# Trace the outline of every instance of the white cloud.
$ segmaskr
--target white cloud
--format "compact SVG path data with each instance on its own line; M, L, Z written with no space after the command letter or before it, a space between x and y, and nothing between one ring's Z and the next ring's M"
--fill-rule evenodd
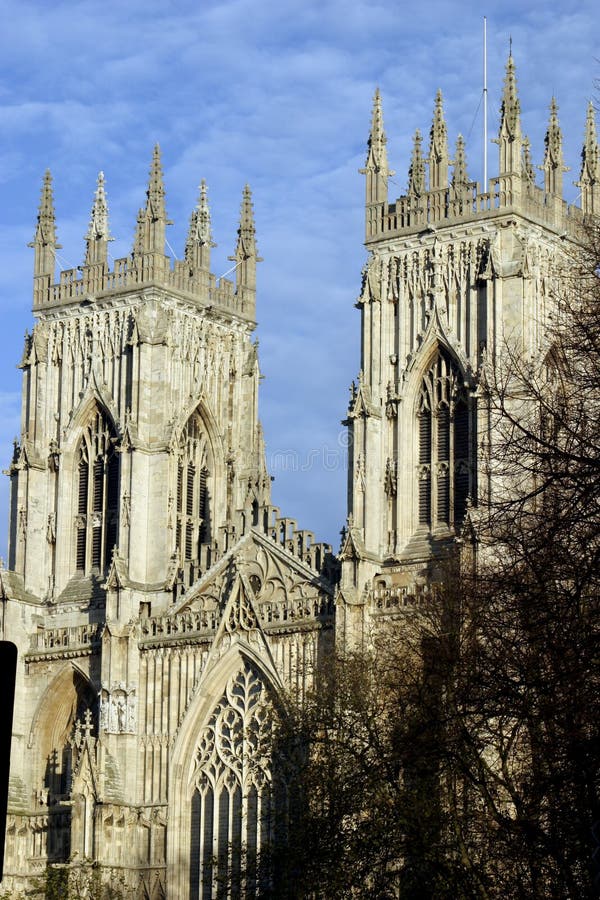
M259 247L266 261L260 266L258 310L262 366L267 375L261 402L269 448L296 447L300 455L335 443L346 404L348 383L358 370L358 313L353 309L362 265L363 183L356 170L363 162L374 86L382 87L390 160L397 173L391 194L404 191L413 131L418 127L428 134L436 88L443 87L451 143L460 130L468 139L469 168L473 177L481 173L481 6L474 1L417 3L408 10L392 0L202 0L105 0L65 0L50 6L40 0L5 1L0 45L0 126L3 136L0 165L0 289L5 343L0 374L11 395L31 294L31 251L25 247L32 236L42 174L48 164L54 172L62 256L70 266L80 262L97 170L106 171L115 256L125 255L131 247L136 210L143 202L152 145L158 139L163 149L168 209L175 222L168 240L180 254L200 178L208 179L215 237L214 271L225 272L234 243L242 188L247 180L254 190ZM530 132L536 163L541 160L548 102L553 91L558 96L570 181L576 178L587 99L597 76L596 11L593 0L563 0L557 9L539 0L488 3L490 137L495 131L509 33L513 35L525 129ZM306 525L334 540L346 514L344 478L314 465L310 470L276 474L275 498ZM490 147L490 172L494 171L495 149Z

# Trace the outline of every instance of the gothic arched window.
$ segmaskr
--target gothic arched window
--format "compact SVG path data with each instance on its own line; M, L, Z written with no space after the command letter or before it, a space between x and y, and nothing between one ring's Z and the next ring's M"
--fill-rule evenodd
M277 811L269 753L270 742L268 736L272 727L274 708L267 685L257 669L246 661L229 680L221 698L201 732L195 756L192 780L191 815L190 900L202 900L215 897L233 898L242 896L253 898L261 894L261 882L266 874L261 871L260 859L267 854L272 841Z
M176 494L176 547L181 553L181 561L193 561L199 559L199 546L210 541L211 537L210 517L209 466L209 445L200 415L196 412L188 421L181 435L177 459Z
M112 551L118 539L119 473L119 457L115 450L116 434L107 417L97 409L84 431L79 447L76 483L77 508L76 515L76 570L87 574L93 572L102 574L107 569L111 559Z
M418 491L418 527L441 531L460 526L465 516L467 499L472 489L471 480L472 437L470 430L469 398L457 365L445 350L439 350L422 381L417 404L418 438L417 469Z

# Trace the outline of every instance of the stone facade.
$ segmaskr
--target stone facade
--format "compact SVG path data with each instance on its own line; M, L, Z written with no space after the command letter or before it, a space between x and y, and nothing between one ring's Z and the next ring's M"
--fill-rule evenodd
M563 199L563 156L556 102L552 99L543 160L543 187L536 186L528 139L522 135L514 60L508 57L497 140L499 175L482 188L467 175L466 150L459 134L451 163L441 93L437 95L426 155L419 130L415 134L406 195L388 202L389 167L379 91L375 96L368 153L363 173L366 180L366 247L369 254L357 303L362 319L361 370L351 387L347 421L352 451L348 476L348 521L341 549L342 577L336 604L337 635L351 645L367 640L376 624L424 601L432 580L441 576L440 560L476 528L477 510L484 510L493 489L494 436L485 388L486 376L510 348L542 364L551 348L546 345L545 326L568 251L579 243L586 218L600 214L600 166L593 107L588 106L580 177L581 207L570 205Z
M62 273L54 285L55 225L50 175L45 176L35 237L34 329L23 348L23 431L10 468L12 485L9 563L2 575L4 632L20 649L4 883L19 888L25 876L55 862L95 860L102 868L122 870L144 897L185 897L199 880L202 859L219 855L244 818L244 839L258 854L272 802L271 773L255 766L261 752L260 734L268 703L285 689L302 692L333 630L333 564L330 549L272 507L258 408L259 367L254 333L256 248L250 191L244 190L235 256L236 284L210 274L210 220L204 184L192 217L183 260L172 265L164 254L166 215L159 149L154 150L146 205L139 214L133 255L107 266L108 218L103 176L99 176L82 269ZM204 881L228 876L204 866ZM191 827L198 829L198 839L190 845ZM207 824L208 808L219 828Z
M82 268L54 275L57 241L50 174L45 176L34 241L34 329L24 346L22 432L12 460L9 562L0 574L4 636L18 644L19 656L4 883L17 889L48 863L95 861L104 871L119 871L142 897L215 897L218 883L239 879L239 859L226 848L243 845L247 860L256 860L276 816L276 790L286 790L266 751L270 718L286 689L302 696L335 632L342 647L367 641L374 626L422 603L440 557L464 534L490 493L486 462L494 451L482 381L486 366L501 353L507 334L517 334L524 351L541 355L556 259L587 217L600 213L600 166L593 111L588 111L581 177L581 208L569 207L562 198L563 163L556 105L552 102L541 188L535 185L526 139L522 137L513 58L508 62L499 133L499 175L482 189L469 180L462 137L450 162L441 95L436 100L427 156L416 133L407 196L388 202L388 166L380 96L376 93L366 167L366 246L369 253L358 303L362 319L362 368L351 390L347 422L350 434L348 520L341 546L341 581L330 549L272 507L258 412L259 367L254 333L257 252L250 191L244 190L235 256L235 283L210 273L211 231L205 184L192 215L183 259L173 263L164 255L167 214L158 147L153 155L146 203L139 213L132 254L108 267L108 211L103 175L98 180Z

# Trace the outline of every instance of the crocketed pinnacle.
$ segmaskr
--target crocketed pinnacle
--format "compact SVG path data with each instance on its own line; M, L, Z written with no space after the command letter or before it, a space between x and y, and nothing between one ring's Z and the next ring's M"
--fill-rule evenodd
M545 156L544 165L562 166L563 162L562 143L562 135L558 119L558 109L555 98L552 97L550 108L550 115L548 127L545 137Z
M112 239L109 232L108 207L105 189L104 174L101 170L98 175L97 182L88 230L85 236L85 241L103 240L108 241Z
M54 276L55 266L55 251L61 247L56 238L56 225L52 185L52 178L49 168L45 173L42 187L36 227L33 241L28 245L34 249L34 276Z
M45 173L41 193L34 242L38 242L47 245L52 245L56 246L56 224L51 173L48 168Z
M210 248L216 246L212 240L210 212L207 199L207 190L206 181L202 179L199 189L199 195L198 202L191 215L190 222L185 248L185 258L191 265L198 265L203 268L209 268L209 256Z
M167 217L165 203L165 193L162 168L160 147L158 143L154 147L147 193L147 212L151 219L155 221L161 219L166 222Z
M438 89L436 96L432 125L430 131L429 161L430 179L430 189L443 188L447 186L448 160L447 132L443 109L442 91Z
M134 244L134 257L149 253L157 253L162 256L165 248L165 226L172 223L167 220L165 204L165 193L161 160L160 148L157 143L154 148L147 191L147 200L145 208L141 209L138 214Z
M580 182L587 178L590 182L596 182L600 181L600 156L596 130L595 113L594 107L591 100L588 105L583 148L581 153L582 163L580 177Z
M535 184L535 174L531 156L531 145L528 136L524 136L522 148L523 152L523 173L530 185Z
M512 138L520 137L520 104L518 98L515 63L511 52L508 58L502 98L501 111L500 136L506 136Z
M247 258L251 256L256 256L255 227L251 192L250 187L246 184L244 188L240 214L240 225L238 231L238 238L236 250L236 256L239 258Z
M467 169L465 143L462 134L459 134L457 139L453 167L452 184L454 188L466 185L469 181Z
M379 88L376 88L373 101L373 106L370 132L368 142L368 152L365 167L366 170L380 171L385 174L388 174L387 150L386 148L387 140L384 129L381 97Z
M414 135L413 144L413 149L410 168L409 169L409 176L408 191L409 195L420 196L425 192L425 164L422 155L422 136L418 128Z

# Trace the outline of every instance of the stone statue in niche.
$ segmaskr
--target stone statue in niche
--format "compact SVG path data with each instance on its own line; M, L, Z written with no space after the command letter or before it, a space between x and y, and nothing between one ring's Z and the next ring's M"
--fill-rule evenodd
M137 722L137 708L135 687L126 687L123 683L112 684L110 691L105 686L100 693L100 728L106 733L135 733Z

